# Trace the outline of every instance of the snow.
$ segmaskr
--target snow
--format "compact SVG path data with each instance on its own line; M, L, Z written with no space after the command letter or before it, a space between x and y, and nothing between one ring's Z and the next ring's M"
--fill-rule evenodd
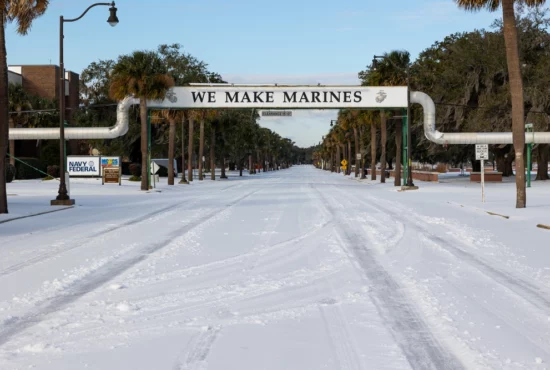
M401 192L389 178L386 184L321 171L310 166L296 166L290 169L240 177L231 172L228 180L205 181L168 187L164 178L153 191L140 192L139 184L123 180L122 186L105 184L93 179L71 179L71 194L77 205L59 211L0 223L0 369L9 369L285 369L545 369L550 358L550 231L536 227L537 223L550 225L550 183L534 181L527 192L528 209L515 209L514 180L486 184L486 203L482 203L480 186L456 174L440 175L440 183L418 182L419 190ZM33 180L8 183L10 215L0 215L0 221L51 211L49 201L56 196L58 182Z

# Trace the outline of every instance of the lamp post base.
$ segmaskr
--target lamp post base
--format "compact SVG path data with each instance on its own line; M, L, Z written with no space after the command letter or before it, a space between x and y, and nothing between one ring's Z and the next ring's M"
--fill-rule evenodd
M401 188L402 191L413 190L417 190L420 188L417 186L413 186L415 185L411 186L403 185Z
M51 206L71 206L75 204L75 200L73 199L67 199L63 200L53 199L55 200L51 200Z

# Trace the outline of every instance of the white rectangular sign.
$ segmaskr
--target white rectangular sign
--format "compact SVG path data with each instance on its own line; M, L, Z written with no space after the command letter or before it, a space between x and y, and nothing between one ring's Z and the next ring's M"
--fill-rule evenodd
M264 110L261 115L264 116L286 117L288 117L292 116L292 111L268 110Z
M476 160L487 160L489 159L488 144L476 144Z
M366 108L376 109L385 108L407 108L407 87L367 86L235 86L229 85L175 87L169 90L166 97L163 101L148 101L148 108L254 108L277 109L294 109L306 108L313 109Z
M96 156L67 156L67 171L70 176L100 176L100 157Z

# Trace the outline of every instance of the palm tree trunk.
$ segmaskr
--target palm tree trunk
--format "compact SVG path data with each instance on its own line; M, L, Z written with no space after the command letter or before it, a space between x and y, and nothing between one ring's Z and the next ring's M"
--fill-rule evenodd
M169 121L169 137L168 160L168 185L174 185L174 168L173 164L174 160L175 142L176 130L176 125L175 118L171 118Z
M182 184L188 183L186 179L185 170L185 145L184 147L185 141L185 114L183 118L182 117L181 128L182 135L181 138L181 143L182 147L181 148L182 158L182 162L181 173L182 177L179 183Z
M525 144L524 109L523 86L519 60L518 37L514 8L515 0L502 0L503 16L503 30L506 48L506 53L509 77L512 107L512 124L513 142L515 154L516 176L516 208L526 208L526 195L524 153Z
M226 173L225 170L226 165L225 162L225 158L222 154L221 172L221 174L220 178L223 179L227 179Z
M360 166L361 160L358 160L357 158L357 154L360 154L359 141L359 137L357 127L353 127L355 144L355 159L354 157L355 164L355 177L358 177L359 175Z
M341 159L340 152L340 146L341 145L337 144L336 153L336 159L335 163L336 167L336 172L339 173L340 173L340 157Z
M7 60L5 32L5 24L4 20L6 17L5 10L5 6L0 6L0 214L8 213L7 194L6 180L5 159L9 135L8 118L9 118L8 109L8 81Z
M145 191L149 190L149 177L147 165L148 161L148 138L147 115L148 116L146 99L142 97L140 100L140 108L141 130L141 153L142 153L141 190Z
M188 180L189 182L193 181L193 147L194 125L194 118L190 118L189 121L189 133L188 154Z
M394 178L394 186L401 186L401 164L402 142L402 125L401 121L397 121L395 126L396 134L395 136L396 148L395 166L394 171L395 175Z
M364 127L360 127L362 128L359 131L359 138L361 150L361 159L360 163L361 167L361 179L366 179L365 168L365 162L364 164L365 156L364 154L365 152L363 137L364 131Z
M386 139L387 134L386 129L386 118L385 111L381 111L380 113L381 121L381 155L380 159L381 165L381 183L385 183L386 162L386 145L387 137Z
M549 180L548 169L548 164L550 148L549 144L539 144L538 149L538 154L537 161L538 167L537 171L536 180Z
M200 135L199 152L198 159L199 163L198 164L199 180L202 181L203 179L203 166L204 146L204 127L205 121L204 123L204 118L201 118L200 123Z
M352 153L351 140L348 140L348 163L347 174L350 175L351 175L351 166L353 158L352 157Z
M213 124L211 128L210 143L210 154L211 180L215 181L215 139L216 133L214 125Z
M373 121L370 126L371 126L371 180L376 180L376 156L377 150L376 143L377 145L376 138L376 129L375 124Z

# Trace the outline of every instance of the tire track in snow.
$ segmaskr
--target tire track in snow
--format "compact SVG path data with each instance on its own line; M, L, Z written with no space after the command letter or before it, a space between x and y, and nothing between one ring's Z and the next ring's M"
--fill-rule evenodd
M339 217L341 221L337 226L336 230L343 240L343 248L350 260L355 261L359 264L364 275L373 285L371 292L372 301L409 363L413 369L428 369L439 370L464 369L463 365L454 355L441 345L433 335L413 304L406 295L403 289L377 261L370 250L365 246L364 237L355 231L356 227L346 222L346 214ZM341 213L322 192L312 185L324 202L323 203L329 212L336 216Z
M183 361L179 361L174 365L174 370L207 370L207 358L210 352L211 348L222 328L221 326L209 326L204 328L202 332L198 334L191 349L187 353Z
M335 354L338 360L338 369L347 370L359 370L363 368L359 359L356 347L354 346L352 337L347 320L340 307L335 305L336 302L327 301L322 303L318 307L322 317L325 328L329 337L331 349Z
M20 317L15 317L4 324L0 331L0 346L6 343L13 337L28 328L40 323L50 315L63 308L93 290L115 278L130 268L148 258L148 256L160 250L170 244L173 239L186 233L203 223L216 216L221 210L217 209L202 217L168 234L167 237L160 241L144 248L130 256L123 255L113 260L108 262L102 267L74 283L58 295L38 304L36 309ZM257 189L248 193L225 205L222 209L224 209L232 207L241 201L260 191L262 189Z
M36 255L33 257L12 265L0 271L0 278L47 260L59 255L101 240L108 238L111 233L122 230L127 227L131 227L143 222L148 221L153 217L176 209L183 205L189 206L190 201L187 199L181 202L161 208L138 217L126 221L121 224L111 226L103 229L97 230L93 235L89 235L73 243L66 247L61 246L59 247L51 246L48 252ZM236 184L222 189L220 190L223 191L238 185ZM201 199L192 202L193 205L205 199L206 198L200 198Z
M417 213L411 214L409 211L410 218L404 219L402 213L398 213L393 210L379 205L375 206L366 202L361 202L379 211L383 211L404 222L408 221L407 224L418 232L424 235L426 238L464 262L473 267L484 275L506 288L522 299L545 313L550 309L550 294L542 288L519 276L513 272L493 266L488 262L479 257L465 251L465 250L450 243L449 240L435 234L418 220L420 218ZM458 245L465 243L456 237L449 235Z
M262 272L269 271L278 266L287 264L287 263L308 253L311 249L306 247L294 248L298 243L314 235L324 228L332 223L333 219L328 219L314 228L309 230L305 233L265 247L235 256L195 266L186 267L181 269L166 273L156 275L155 283L162 282L173 279L178 279L197 276L214 271L215 275L225 276L235 270L242 271L242 264L248 260L256 259L266 257L261 265L255 268ZM134 278L128 284L133 288L149 284L151 279L149 278L144 279Z

